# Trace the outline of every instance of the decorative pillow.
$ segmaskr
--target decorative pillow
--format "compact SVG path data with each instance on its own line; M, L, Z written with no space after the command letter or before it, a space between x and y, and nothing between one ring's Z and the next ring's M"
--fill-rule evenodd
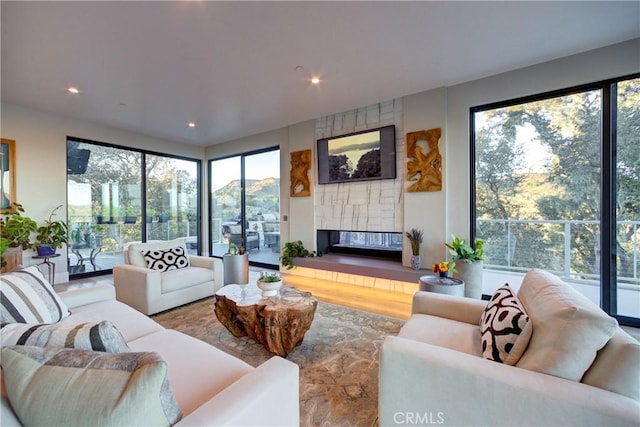
M586 297L556 276L543 270L533 269L526 274L517 296L533 322L533 332L528 349L515 366L576 381L580 381L583 375L593 362L597 353L611 338L617 330L617 321L608 315Z
M21 346L9 346L2 349L2 374L10 404L23 425L62 425L93 426L120 425L166 426L175 424L181 417L181 412L175 400L168 379L166 362L156 353L105 353L74 349L62 349Z
M526 349L532 334L532 324L528 316L525 312L515 294L507 283L500 288L496 290L481 316L480 326L481 330L483 358L510 365L515 365Z
M110 321L103 321L98 323L68 324L30 324L14 323L3 326L0 332L2 346L17 345L35 346L42 347L72 348L113 353L119 353L131 351L121 334Z
M190 263L184 247L177 247L165 250L157 250L143 251L143 256L147 264L147 268L158 270L163 272L173 270L190 267Z
M0 276L1 319L2 324L9 323L56 323L70 314L68 308L62 301L37 267L33 266L23 269L14 271Z

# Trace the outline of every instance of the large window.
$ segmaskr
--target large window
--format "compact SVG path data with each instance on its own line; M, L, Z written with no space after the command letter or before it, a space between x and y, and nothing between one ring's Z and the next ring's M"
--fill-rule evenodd
M489 294L506 280L535 267L550 271L560 276L612 314L629 323L638 323L640 316L640 276L638 271L640 239L640 80L635 76L539 96L473 108L471 112L473 150L475 154L474 171L474 235L486 241L486 276L484 293Z
M200 161L169 156L73 138L68 138L67 145L69 250L69 272L72 277L90 273L110 272L112 266L124 262L123 250L130 242L153 240L166 240L182 237L186 238L189 253L198 254L199 240L199 179Z
M249 255L250 264L276 267L279 263L280 243L280 152L278 148L264 150L210 161L210 175L211 195L210 199L211 213L210 228L211 254L222 257L228 251L230 243L244 247Z

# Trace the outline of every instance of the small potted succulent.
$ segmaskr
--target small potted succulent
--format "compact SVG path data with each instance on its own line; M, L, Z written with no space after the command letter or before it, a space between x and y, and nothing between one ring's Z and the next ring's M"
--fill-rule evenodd
M276 296L278 292L282 285L282 280L280 274L276 272L261 272L260 277L257 282L257 286L262 290L262 296L267 297Z

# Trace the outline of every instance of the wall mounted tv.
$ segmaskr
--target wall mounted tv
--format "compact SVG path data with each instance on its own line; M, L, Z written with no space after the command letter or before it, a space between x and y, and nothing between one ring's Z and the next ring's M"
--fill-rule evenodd
M324 138L317 140L318 169L318 179L320 184L347 182L368 180L393 179L396 175L395 125L382 127L339 136Z

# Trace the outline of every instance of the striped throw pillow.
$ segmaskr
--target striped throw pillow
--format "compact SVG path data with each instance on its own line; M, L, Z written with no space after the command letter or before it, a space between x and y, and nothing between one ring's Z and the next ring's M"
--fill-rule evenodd
M0 331L2 346L19 345L45 347L72 348L113 353L121 353L131 351L122 335L110 321L103 321L98 323L68 324L63 323L53 324L29 324L15 323L4 325Z
M0 276L0 291L1 305L0 320L2 324L9 323L56 323L70 314L69 310L37 267L33 266Z
M123 353L115 354L73 349L46 348L26 346L10 346L2 348L1 355L2 375L9 401L21 423L25 425L79 426L166 426L175 424L181 417L181 411L176 401L169 382L167 364L158 353Z

